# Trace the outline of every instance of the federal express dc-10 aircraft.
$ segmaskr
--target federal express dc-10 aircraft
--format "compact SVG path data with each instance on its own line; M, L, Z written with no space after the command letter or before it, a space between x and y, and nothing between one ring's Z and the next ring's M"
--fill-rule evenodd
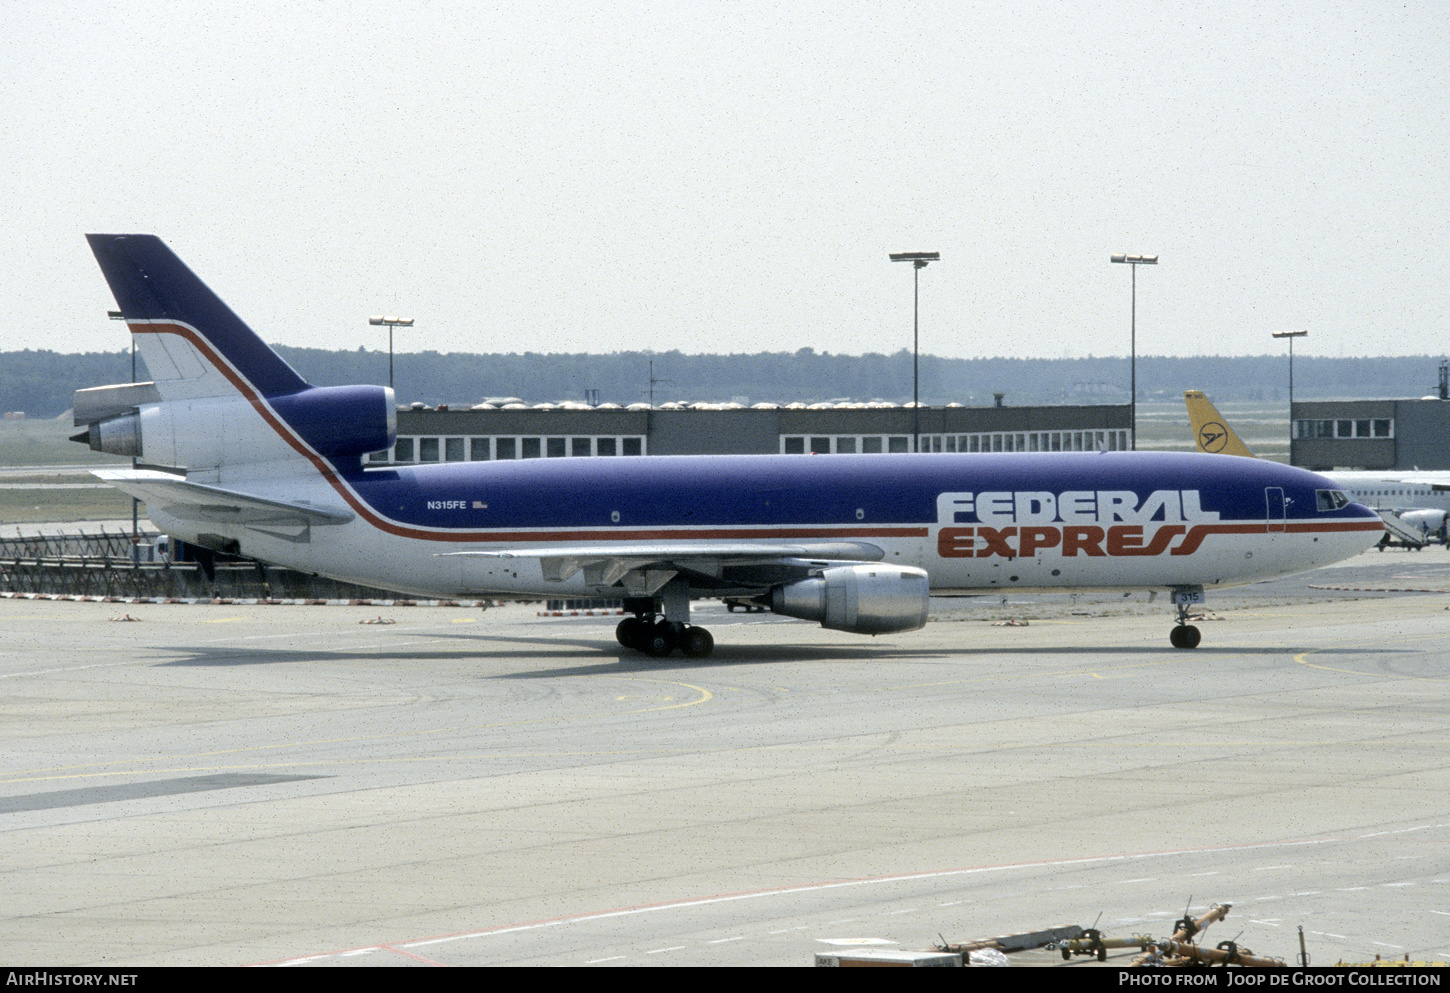
M692 599L739 598L837 630L873 635L921 628L934 593L1167 590L1179 612L1170 643L1195 648L1201 633L1186 622L1188 606L1203 601L1204 590L1308 571L1372 548L1384 528L1378 517L1318 475L1252 459L1137 452L565 458L369 467L366 456L392 447L397 428L394 394L378 386L317 387L305 382L153 235L88 235L89 242L154 381L76 391L77 442L143 462L139 468L97 470L96 475L147 504L149 518L163 531L201 547L376 587L435 597L502 596L622 599L628 616L617 627L620 644L653 655L708 656L714 645L709 631L689 623Z

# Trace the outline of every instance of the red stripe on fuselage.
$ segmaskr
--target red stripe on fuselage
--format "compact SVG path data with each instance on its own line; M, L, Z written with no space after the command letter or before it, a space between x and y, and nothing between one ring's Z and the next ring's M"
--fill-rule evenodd
M178 335L197 348L257 411L279 436L301 455L309 460L323 477L354 511L379 529L403 537L431 537L430 533L396 525L378 516L339 479L332 467L266 404L265 400L246 379L225 360L195 328L170 321L164 324L130 324L132 333L169 333Z
M454 540L484 542L567 541L597 541L684 540L795 539L924 538L929 534L926 527L835 528L829 525L812 527L784 526L773 528L755 525L730 528L588 531L490 531L426 536L431 540ZM710 551L702 547L701 552Z

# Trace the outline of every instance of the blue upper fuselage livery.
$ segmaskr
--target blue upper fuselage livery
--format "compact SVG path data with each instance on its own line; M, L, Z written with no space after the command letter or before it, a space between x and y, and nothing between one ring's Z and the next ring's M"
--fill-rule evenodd
M1168 590L1179 610L1172 644L1193 648L1200 633L1185 622L1188 605L1202 600L1204 589L1294 574L1343 559L1375 545L1383 522L1323 477L1282 465L1244 458L1138 453L563 458L369 467L366 455L391 448L397 430L393 391L373 386L315 387L304 381L153 235L89 235L90 244L154 380L76 391L75 419L92 448L141 459L146 468L100 470L97 475L141 499L157 527L192 544L373 586L432 596L496 595L622 598L630 614L616 632L622 645L655 654L709 655L714 639L689 621L690 600L714 596L748 601L835 629L873 634L917 629L925 623L930 593L993 590Z

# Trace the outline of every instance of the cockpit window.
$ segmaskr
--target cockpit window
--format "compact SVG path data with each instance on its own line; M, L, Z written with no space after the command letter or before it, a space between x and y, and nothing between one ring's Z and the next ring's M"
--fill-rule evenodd
M1322 512L1339 510L1352 502L1349 494L1341 490L1316 490L1317 509Z

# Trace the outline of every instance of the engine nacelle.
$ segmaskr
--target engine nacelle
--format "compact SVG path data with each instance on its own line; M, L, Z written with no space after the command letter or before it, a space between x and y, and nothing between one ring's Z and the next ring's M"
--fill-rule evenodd
M72 437L98 451L140 458L153 464L182 467L193 470L298 457L299 453L290 442L291 431L300 436L312 450L329 459L349 461L368 453L390 449L396 435L396 408L392 389L375 386L315 387L266 399L270 413L239 396L176 400L142 404L127 412L91 421L86 432Z
M1406 524L1432 532L1436 532L1445 524L1450 513L1443 509L1429 508L1421 508L1402 512L1398 514L1399 519Z
M866 634L878 634L914 630L925 626L929 604L929 580L925 571L912 567L865 564L826 568L820 575L772 589L769 602L773 612L803 619L819 621L824 628Z
M333 458L360 456L390 448L395 440L397 427L396 406L393 390L380 386L343 386L339 387L314 387L294 394L269 398L270 405L323 456Z
M142 455L140 416L138 412L133 411L90 424L86 433L75 436L70 440L85 442L94 450L122 456L137 458Z

